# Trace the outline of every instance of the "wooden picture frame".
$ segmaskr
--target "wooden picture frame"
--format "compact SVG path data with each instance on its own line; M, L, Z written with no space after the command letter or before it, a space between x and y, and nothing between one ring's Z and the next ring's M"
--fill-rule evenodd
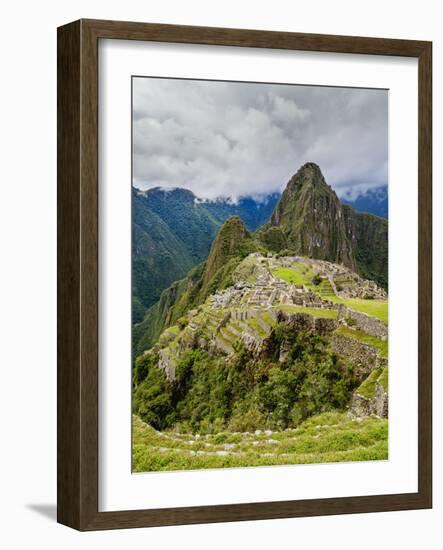
M321 35L94 20L80 20L58 28L58 484L58 522L80 530L92 530L311 516L428 508L432 507L432 379L431 364L432 342L432 89L432 46L431 42L372 38ZM110 512L98 512L98 204L98 43L99 39L134 40L339 53L413 57L418 59L419 113L418 173L419 191L419 267L418 454L418 489L417 493L320 499Z

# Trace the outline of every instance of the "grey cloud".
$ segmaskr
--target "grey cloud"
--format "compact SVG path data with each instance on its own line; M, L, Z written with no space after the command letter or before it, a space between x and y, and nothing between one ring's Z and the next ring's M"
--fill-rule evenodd
M205 197L257 195L281 190L302 163L312 161L319 164L328 182L342 195L354 188L367 189L387 184L388 164L388 91L285 85L220 82L146 78L135 78L133 85L133 184L142 189L157 186L190 188L197 196Z

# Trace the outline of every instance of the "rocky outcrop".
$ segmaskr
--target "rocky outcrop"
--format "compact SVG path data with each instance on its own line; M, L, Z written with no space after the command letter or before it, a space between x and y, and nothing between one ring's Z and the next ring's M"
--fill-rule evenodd
M336 194L326 182L318 165L310 162L301 167L288 183L274 211L269 224L270 227L279 227L286 239L287 247L299 254L343 264L354 269L356 265L352 243L346 233L346 226L342 211L342 206Z
M372 371L368 377L354 393L350 406L350 413L356 416L361 417L371 415L375 415L381 417L388 417L388 373L387 366L380 366Z
M384 418L388 418L388 409L389 401L388 394L380 383L376 383L375 393L373 397L369 398L363 396L357 392L354 392L350 407L350 411L354 416L361 417L375 415Z
M356 270L365 278L374 280L381 286L387 289L388 285L388 220L369 214L357 212L347 205L342 205L347 233L352 239L356 263Z
M176 370L177 364L175 360L170 355L167 350L159 350L159 358L158 367L165 372L167 378L172 381L175 380Z

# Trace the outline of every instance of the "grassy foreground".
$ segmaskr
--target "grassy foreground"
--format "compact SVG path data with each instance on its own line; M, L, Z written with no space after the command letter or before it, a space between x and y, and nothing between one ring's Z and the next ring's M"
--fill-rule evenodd
M388 456L388 420L372 417L356 419L343 412L321 413L305 421L297 428L282 431L258 430L254 433L224 432L206 435L183 434L174 432L159 432L143 422L138 416L133 416L133 472L185 470L231 467L281 465L376 460L386 460Z

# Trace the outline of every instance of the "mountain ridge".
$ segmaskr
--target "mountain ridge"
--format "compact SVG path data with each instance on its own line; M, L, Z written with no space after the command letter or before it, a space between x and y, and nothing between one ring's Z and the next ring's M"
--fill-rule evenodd
M368 189L352 198L346 194L341 197L341 202L350 206L355 210L359 212L371 214L388 220L388 185L383 185L372 189Z
M182 188L165 189L155 188L143 191L133 187L132 196L133 215L132 234L133 290L133 323L140 322L146 310L159 300L162 291L175 281L183 277L196 265L206 259L212 242L219 228L226 219L233 215L239 215L244 219L249 230L254 230L268 219L278 196L272 193L260 202L246 196L235 203L221 200L212 203L202 202L189 190Z

